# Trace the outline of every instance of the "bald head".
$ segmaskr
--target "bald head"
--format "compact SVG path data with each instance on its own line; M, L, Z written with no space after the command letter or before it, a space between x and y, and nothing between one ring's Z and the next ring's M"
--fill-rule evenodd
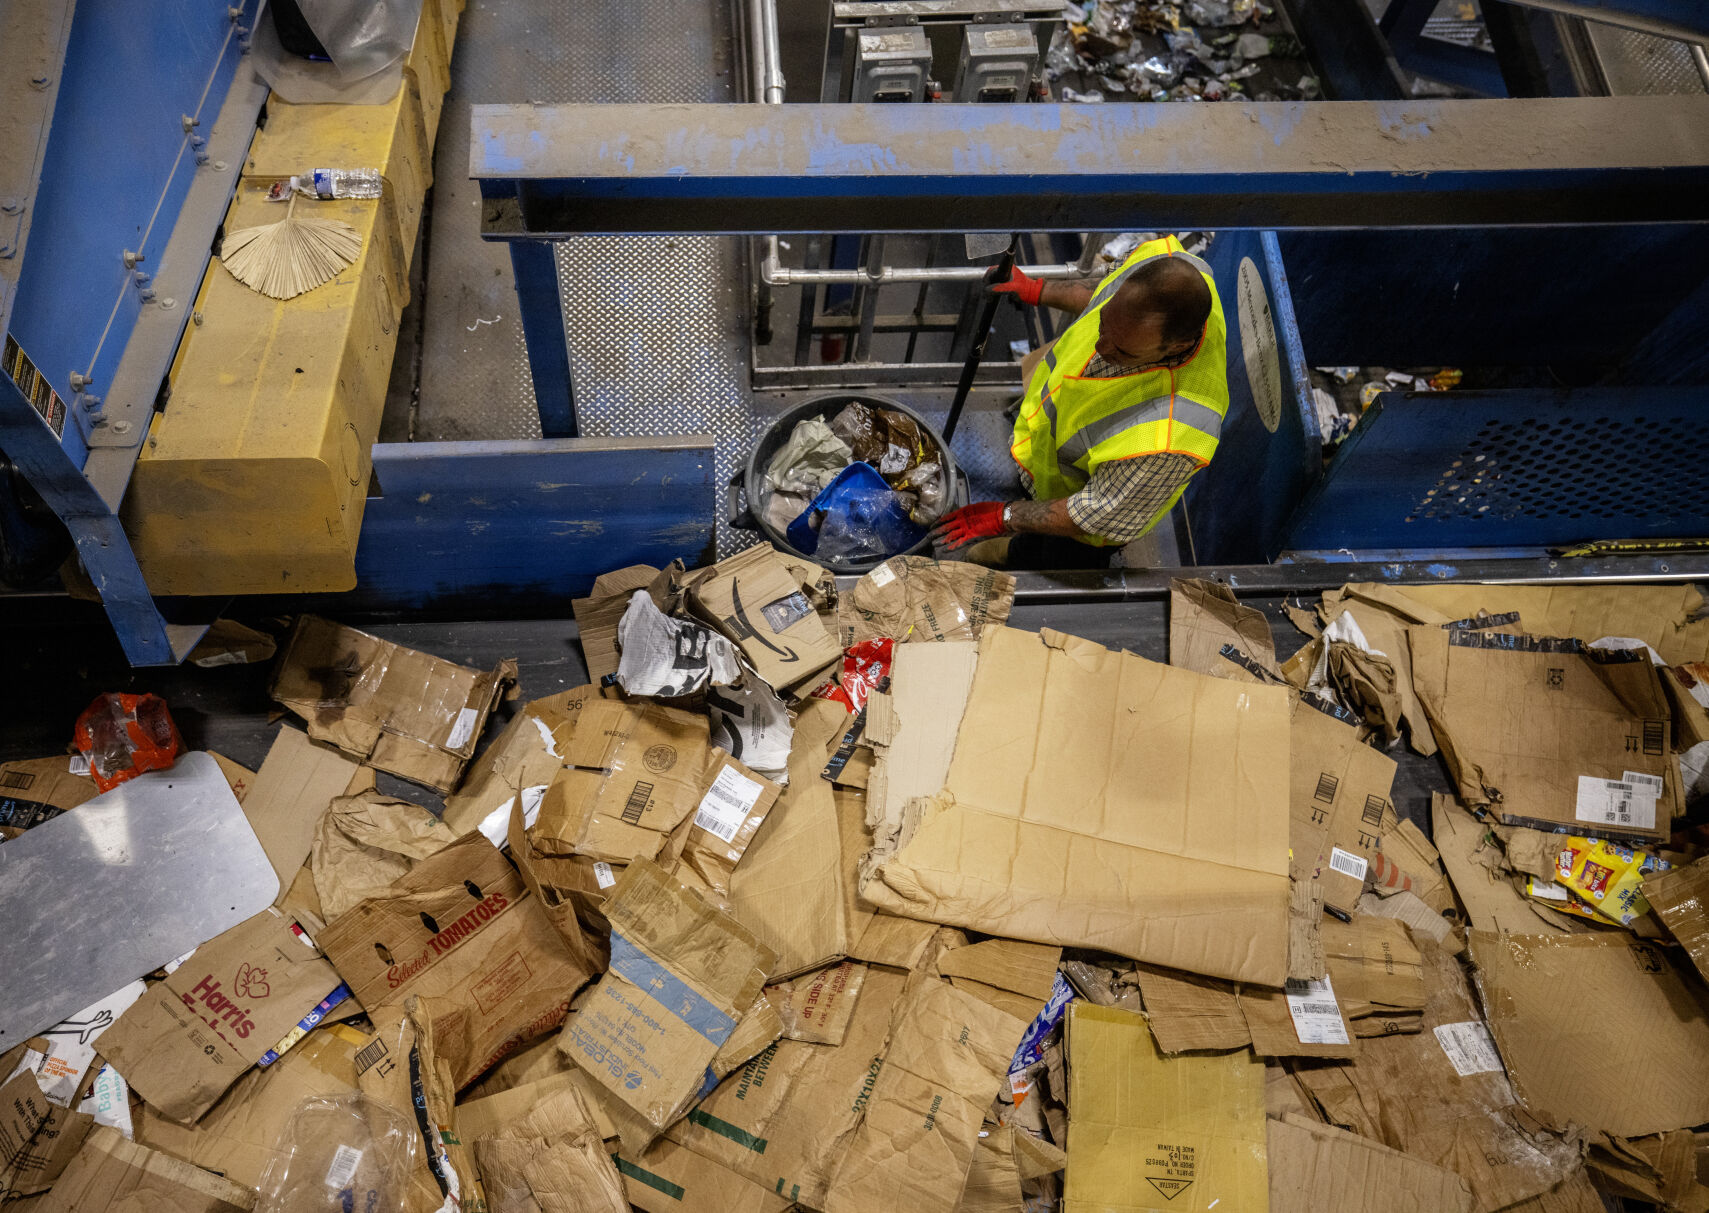
M1167 257L1146 263L1129 276L1101 312L1099 352L1112 361L1132 365L1153 365L1189 353L1199 341L1212 308L1211 291L1196 266L1185 258Z

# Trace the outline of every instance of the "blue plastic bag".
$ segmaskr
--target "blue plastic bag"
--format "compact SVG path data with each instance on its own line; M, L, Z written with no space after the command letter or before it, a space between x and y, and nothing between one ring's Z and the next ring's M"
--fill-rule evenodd
M885 558L907 550L923 538L927 530L912 521L899 496L869 463L856 462L843 469L787 528L786 537L793 547L823 563L844 563Z

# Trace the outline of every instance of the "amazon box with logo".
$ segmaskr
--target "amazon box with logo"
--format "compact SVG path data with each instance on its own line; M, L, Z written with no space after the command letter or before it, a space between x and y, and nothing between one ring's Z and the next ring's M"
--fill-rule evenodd
M100 1053L148 1103L167 1116L186 1124L199 1118L338 984L341 976L286 916L270 909L234 927L200 947L164 981L154 985L100 1036Z
M1465 804L1506 824L1638 840L1668 838L1673 817L1683 810L1678 764L1671 759L1671 707L1657 670L1642 650L1598 650L1578 639L1423 627L1408 629L1415 687Z
M320 934L320 942L360 1003L369 1009L401 1003L413 994L435 1000L436 1052L449 1066L459 1089L525 1042L555 1029L564 1019L571 997L592 976L598 961L555 926L509 862L482 834L473 831L420 863L382 895L365 900L329 924Z
M455 788L474 753L488 716L516 677L516 662L508 660L483 673L314 616L301 617L274 672L271 695L304 721L310 737L328 743L371 766L445 793Z
M625 1151L637 1153L690 1109L707 1083L712 1060L756 1001L776 957L737 921L645 859L626 867L603 907L611 926L611 967L569 1019L559 1039L559 1048L612 1098L636 1115L618 1118Z
M825 592L820 580L809 581L809 567L790 562L769 545L758 545L715 564L695 577L687 593L690 609L728 637L763 680L780 693L805 689L842 655L842 644L816 608L815 600L824 600ZM829 577L815 567L811 572Z

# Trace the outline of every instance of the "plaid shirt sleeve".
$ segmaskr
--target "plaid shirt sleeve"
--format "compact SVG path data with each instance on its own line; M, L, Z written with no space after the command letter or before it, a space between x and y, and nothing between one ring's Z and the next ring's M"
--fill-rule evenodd
M1161 518L1166 504L1200 467L1198 461L1185 454L1168 452L1101 463L1095 468L1089 483L1066 499L1070 519L1086 533L1124 544L1148 532Z

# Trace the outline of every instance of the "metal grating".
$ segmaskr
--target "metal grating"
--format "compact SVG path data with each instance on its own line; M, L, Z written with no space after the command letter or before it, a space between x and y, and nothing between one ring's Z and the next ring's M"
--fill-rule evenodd
M1611 520L1637 516L1658 519L1694 517L1709 499L1709 466L1678 457L1702 440L1702 424L1682 417L1636 418L1598 417L1588 421L1568 419L1532 424L1487 420L1423 496L1404 521L1502 520Z
M1702 94L1705 88L1686 43L1598 22L1586 22L1586 28L1611 93L1615 95L1657 95Z

